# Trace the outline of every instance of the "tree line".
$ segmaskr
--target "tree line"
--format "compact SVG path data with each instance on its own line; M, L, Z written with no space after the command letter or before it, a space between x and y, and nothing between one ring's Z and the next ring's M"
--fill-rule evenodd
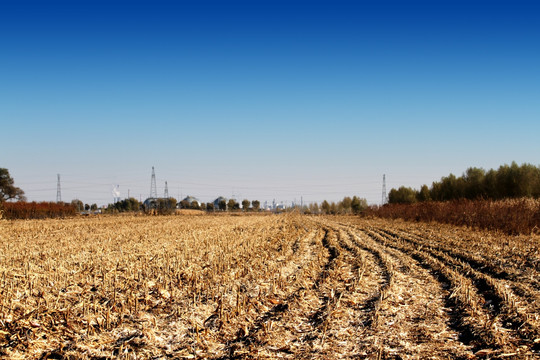
M360 214L368 209L368 204L366 199L355 196L351 197L344 197L342 201L336 202L329 202L325 200L321 203L319 212L316 206L313 212L314 213L330 214L332 215L341 214Z
M234 199L226 199L220 196L216 202L200 203L196 201L183 200L179 202L172 197L167 199L161 198L155 199L148 208L137 199L131 197L108 205L102 212L108 213L131 212L149 212L161 214L171 214L177 209L191 209L207 211L257 212L261 210L261 201L244 199L240 203ZM312 203L308 205L295 205L286 209L276 209L276 211L295 211L310 214L359 214L368 209L368 204L366 199L355 196L351 197L345 197L339 202L329 202L325 200L321 203ZM6 168L0 168L0 211L2 208L2 204L10 200L25 202L24 191L14 185L14 181ZM85 211L94 211L98 210L97 204L84 204L80 199L75 199L61 208L49 202L49 207L56 210L62 208L61 214L67 213L64 208L71 207L69 212L78 213ZM28 205L28 213L38 213L36 205ZM40 214L44 214L45 203L39 203ZM17 204L18 211L22 211L24 204Z
M512 198L540 198L540 167L525 163L520 165L513 161L510 165L502 165L497 170L493 169L487 171L481 168L472 167L467 169L460 178L452 174L442 177L440 181L433 182L430 188L423 184L419 190L408 187L402 186L397 189L390 189L388 199L389 204L409 204L427 201L446 201L463 199L476 200L482 199L487 200L498 200Z
M241 212L257 212L261 211L261 204L259 200L251 200L245 199L240 202L234 199L226 199L221 197L219 201L202 203L195 201L190 202L184 199L178 203L176 199L172 198L166 199L157 199L151 208L147 209L144 204L133 198L124 199L113 204L109 204L104 211L109 213L124 212L135 212L139 211L148 212L155 212L159 214L168 214L172 213L177 209L188 209L205 211L210 212L218 211ZM369 208L368 204L366 199L356 196L351 197L344 197L341 201L335 202L331 202L324 200L320 204L316 202L301 206L295 205L285 209L275 209L275 211L282 212L287 211L289 212L294 211L309 214L360 214ZM73 202L79 202L80 207L83 203L77 200Z

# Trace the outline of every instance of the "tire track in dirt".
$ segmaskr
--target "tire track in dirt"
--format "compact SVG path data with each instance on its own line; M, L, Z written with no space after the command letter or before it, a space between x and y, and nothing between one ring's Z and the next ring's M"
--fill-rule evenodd
M375 260L375 262L381 270L383 282L378 292L376 293L365 303L364 308L366 312L371 312L372 314L364 323L365 328L373 325L377 318L378 311L382 303L385 299L387 293L391 286L393 278L393 272L392 267L388 260L383 256L383 252L381 250L366 246L360 243L353 241L354 246L371 254Z
M446 325L447 317L442 309L447 305L444 301L444 293L442 287L430 272L416 264L415 260L399 251L384 246L354 229L348 223L343 226L338 226L340 233L339 245L356 257L362 252L373 258L372 263L377 264L383 269L385 280L377 292L373 293L370 298L358 306L364 312L356 314L364 325L360 330L362 335L359 340L360 350L355 354L356 358L374 357L379 358L426 357L451 358L468 358L472 357L471 346L467 346L458 340L459 333Z
M450 319L448 326L459 334L459 340L465 344L473 346L473 351L477 351L494 345L493 340L494 336L485 335L485 329L474 326L474 322L469 322L465 320L463 314L467 314L470 317L475 317L477 309L469 304L469 293L461 294L461 278L452 270L433 258L421 251L392 243L389 238L382 238L368 229L361 230L369 237L385 246L393 248L411 257L418 265L431 272L443 288L448 287L450 291L445 296L445 304L447 308L451 309L449 313Z
M400 230L396 230L392 231L386 228L378 228L389 236L400 238L401 237L418 243L425 244L426 240L430 241L429 247L433 249L440 250L445 252L452 257L467 263L474 269L498 280L505 280L511 282L521 291L529 292L534 288L535 295L538 297L537 291L540 289L540 280L533 278L525 278L516 271L515 267L521 266L513 263L511 268L504 268L496 263L498 259L487 254L481 257L470 252L464 249L457 249L462 252L456 251L456 247L451 247L447 242L438 240L437 238L433 239L434 235L429 233L429 238L423 237L419 234L408 231ZM524 281L528 286L523 286ZM439 234L437 237L441 237Z
M227 343L226 350L227 355L220 359L240 359L244 358L250 354L257 353L258 349L266 345L266 341L261 338L261 331L266 334L274 328L279 328L283 317L288 310L295 307L298 300L305 291L316 291L324 305L318 309L318 311L310 316L310 321L318 328L324 323L326 316L329 302L326 296L320 292L320 288L325 281L331 268L335 260L339 255L338 249L330 244L329 237L330 230L325 228L322 236L316 241L320 241L327 254L325 263L321 266L317 276L314 280L312 285L307 288L303 285L298 285L295 290L291 292L284 298L277 301L278 303L269 310L258 316L252 325L247 329L239 329L235 338ZM294 274L288 275L296 277L297 273L302 271L307 262L304 262ZM313 261L315 256L320 256L320 254L311 254L310 261ZM287 349L280 348L275 350L287 353ZM293 252L295 247L299 250L296 242L293 245ZM267 324L271 324L269 330Z
M534 304L540 304L540 279L532 274L525 274L522 269L531 267L529 258L524 259L519 256L520 261L506 257L504 260L504 267L500 263L502 258L492 255L489 251L485 252L480 256L469 251L459 246L452 246L448 244L463 244L463 241L455 236L444 236L440 234L433 235L433 231L427 232L419 230L420 234L412 231L407 231L402 229L391 231L384 229L384 231L390 235L407 237L424 243L426 239L430 240L430 247L446 252L453 257L469 264L473 269L485 274L504 283L505 287L511 288L514 293L522 298L525 303ZM540 305L537 305L533 312L540 313Z
M516 348L516 338L520 338L519 333L513 328L505 329L500 320L505 316L498 310L500 302L494 306L496 300L493 295L492 289L486 289L476 283L469 273L461 271L454 264L446 262L444 258L438 257L428 251L425 247L410 243L401 238L393 238L381 232L366 230L371 237L387 246L392 247L410 255L420 264L429 268L444 282L449 282L453 293L448 299L448 303L455 306L458 311L453 312L451 326L456 330L461 332L463 342L474 345L474 350L488 356L496 354L517 354L528 349Z
M379 258L383 259L390 273L390 281L379 299L373 301L377 304L372 310L371 318L375 321L368 322L369 327L365 328L365 338L372 340L366 344L365 356L374 356L382 358L399 358L405 356L466 358L471 356L470 347L459 341L459 332L446 325L446 316L441 309L449 305L444 300L444 291L439 283L429 271L417 265L415 260L399 251L382 245L378 242L346 224L343 230L355 246L366 251L377 254Z
M325 247L330 255L328 261L325 265L323 270L320 275L316 280L314 284L314 289L320 291L320 288L325 279L327 278L330 270L334 265L336 260L340 254L339 250L334 246L330 243L329 239L332 235L336 235L330 230L326 229L325 232L326 232L325 236L322 241L323 246ZM323 325L326 319L328 312L330 298L326 295L322 294L320 299L323 304L312 316L309 317L310 321L316 329ZM338 298L342 293L337 293Z
M345 233L334 224L325 221L320 223L329 230L327 247L337 255L327 274L330 279L324 284L323 297L319 299L320 307L309 318L310 329L307 335L302 338L306 345L300 354L302 358L326 358L339 356L344 357L360 358L365 357L368 352L363 340L365 330L374 320L375 309L381 301L390 282L391 271L387 268L384 260L376 257L378 253L360 249L351 243ZM336 354L336 348L341 350Z
M520 296L510 290L509 281L501 280L491 276L491 270L474 266L463 256L457 256L457 251L447 250L441 251L436 247L425 243L422 239L417 237L413 238L404 234L400 235L389 231L385 229L378 229L379 234L385 234L391 238L405 241L414 246L422 246L430 255L449 266L459 270L459 272L472 281L477 291L484 299L484 306L490 313L493 319L500 321L502 326L514 332L514 339L510 339L518 346L524 346L536 351L540 350L540 342L533 342L540 337L540 332L537 326L529 321L529 317L528 313L538 313L535 310L527 312L523 311L518 304L527 306L528 302ZM534 303L528 306L533 306Z
M458 334L458 338L463 344L471 347L475 350L479 350L490 346L493 337L487 337L476 329L473 325L463 321L462 313L472 312L467 306L467 302L455 295L460 286L452 278L452 273L447 273L449 269L436 262L433 258L429 257L413 248L404 247L393 243L392 239L387 238L377 233L372 232L371 229L367 229L353 225L352 228L363 234L387 251L393 249L398 252L409 258L413 263L427 271L440 285L442 289L450 287L451 291L445 291L444 300L445 307L449 309L449 318L448 325L451 330ZM339 224L350 228L352 224L343 223Z
M431 242L433 235L429 234L430 244L425 244L427 239L415 233L409 231L399 230L391 231L387 229L379 229L390 236L407 239L423 246L427 246L432 249L444 252L451 257L459 260L464 263L467 263L471 268L492 278L504 282L505 287L510 287L514 293L524 299L524 301L531 304L535 303L540 304L540 280L532 277L524 277L515 267L519 265L513 264L511 268L505 268L497 264L497 259L487 254L481 257L466 250L448 246L445 241L435 240ZM540 312L540 308L536 308L536 313ZM488 258L483 257L488 255Z
M386 281L383 275L384 269L380 269L374 256L369 252L361 250L348 243L339 229L325 222L317 222L314 226L325 230L325 235L320 242L327 257L319 272L309 279L304 287L287 304L286 308L280 307L277 312L260 317L260 323L264 324L258 332L265 335L264 340L254 345L248 355L236 352L234 358L250 357L287 358L295 359L334 358L338 355L344 357L363 358L366 353L362 341L365 324L373 314L373 309L366 310L366 304L376 294L377 300L381 295L381 290ZM233 358L233 356L227 356L223 358Z

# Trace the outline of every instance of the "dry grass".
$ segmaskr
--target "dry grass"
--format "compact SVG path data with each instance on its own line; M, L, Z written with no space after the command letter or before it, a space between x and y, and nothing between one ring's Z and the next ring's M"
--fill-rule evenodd
M0 219L4 218L7 219L36 219L59 218L63 218L75 216L78 213L76 209L73 205L65 203L43 202L19 202L0 202Z
M96 217L61 220L22 221L0 221L0 357L15 359L64 359L267 358L376 358L535 358L539 349L540 260L538 236L515 237L448 226L416 225L398 221L360 219L355 217L305 217L297 215L261 216L184 216L148 217Z
M403 204L389 204L382 207L370 210L368 214L384 218L429 222L436 222L487 230L499 230L509 234L521 234L540 233L540 199L522 198L521 199L491 200L457 200L445 202L422 202L409 205Z

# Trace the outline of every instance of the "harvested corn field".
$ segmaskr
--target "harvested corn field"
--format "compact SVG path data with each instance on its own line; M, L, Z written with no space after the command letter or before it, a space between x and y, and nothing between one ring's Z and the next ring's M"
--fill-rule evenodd
M67 220L0 221L0 356L12 359L151 359L181 358L237 359L274 358L304 359L355 358L359 359L456 358L536 358L540 350L540 261L538 236L509 236L442 225L430 225L384 220L367 220L355 217L313 217L290 215L268 216L196 216L83 218Z

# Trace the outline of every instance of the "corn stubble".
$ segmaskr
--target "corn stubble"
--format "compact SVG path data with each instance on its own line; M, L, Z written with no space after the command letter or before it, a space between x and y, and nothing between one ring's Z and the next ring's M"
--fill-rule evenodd
M540 346L539 236L511 236L440 225L413 224L401 221L367 220L354 217L310 217L290 214L277 216L211 216L109 217L32 221L0 221L0 357L14 359L118 359L210 358L214 359L411 358L535 358Z

